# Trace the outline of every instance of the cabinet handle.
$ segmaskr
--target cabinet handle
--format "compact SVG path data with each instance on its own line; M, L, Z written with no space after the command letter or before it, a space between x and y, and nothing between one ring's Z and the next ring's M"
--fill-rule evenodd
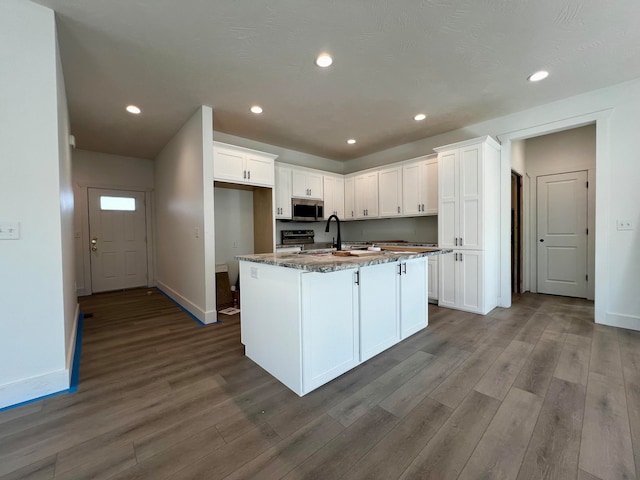
M354 214L354 211L351 211L351 215L353 218Z
M457 262L458 260L458 253L453 254L455 255L454 260L455 261Z
M358 269L355 273L355 285L359 285L360 284L359 281L360 281L359 276L359 271Z
M461 252L459 255L459 261L462 262L463 260L463 255Z
M398 275L402 275L402 265L400 264L398 264Z
M245 169L243 172L243 178L246 179L247 177L247 172Z
M402 266L403 270L403 272L406 276L407 270L407 266L406 261Z
M247 171L247 178L250 179L250 171Z
M460 246L463 246L463 240L461 236L460 239Z
M422 205L418 204L418 209L419 213L421 210L421 206Z
M397 209L397 213L400 214L400 206L398 206Z
M459 245L458 244L458 237L455 237L454 242L455 242L455 246Z

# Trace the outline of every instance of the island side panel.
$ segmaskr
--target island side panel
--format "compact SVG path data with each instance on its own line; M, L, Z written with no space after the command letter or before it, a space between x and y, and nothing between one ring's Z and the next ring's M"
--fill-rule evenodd
M359 364L359 344L358 287L355 282L357 269L351 269L327 273L317 273L307 272L302 275L302 312L303 390L305 394L335 378Z
M247 356L296 393L302 396L301 347L301 295L300 280L301 270L273 266L254 262L240 261L241 323L241 338Z

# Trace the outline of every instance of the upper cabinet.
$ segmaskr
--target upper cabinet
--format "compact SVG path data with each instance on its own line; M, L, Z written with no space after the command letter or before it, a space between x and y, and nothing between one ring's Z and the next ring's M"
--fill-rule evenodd
M402 179L403 177L403 211L404 215L418 216L421 215L434 215L438 214L438 160L434 157L423 157L404 165Z
M292 207L291 201L292 193L292 172L291 168L286 167L279 165L275 165L275 182L276 218L279 219L291 219L292 213L291 209Z
M345 210L344 213L345 215L344 220L353 220L356 218L355 203L355 177L351 176L345 178L344 185L344 206Z
M343 219L345 215L345 182L343 178L334 176L324 175L324 217L325 219L334 214L338 216L338 218Z
M378 217L378 171L368 171L355 177L355 218L373 218Z
M492 217L498 218L499 205L487 204L495 197L494 192L499 192L499 172L494 172L499 166L499 145L490 136L483 141L458 144L458 149L454 146L444 147L438 152L439 170L439 246L443 248L452 248L470 250L483 249L485 243L484 232L485 224L494 222Z
M302 170L292 169L292 197L305 198L323 200L323 174Z
M402 193L403 189L402 180L402 167L393 167L379 170L378 174L379 188L379 217L389 217L400 216L402 213Z
M214 180L219 181L241 184L265 186L274 186L274 160L278 156L245 148L222 143L218 142L214 142L213 146L214 158L214 169L213 167Z

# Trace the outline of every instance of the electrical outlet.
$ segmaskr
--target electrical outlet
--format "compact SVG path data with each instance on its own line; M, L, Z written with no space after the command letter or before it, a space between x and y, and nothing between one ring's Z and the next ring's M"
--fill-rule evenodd
M617 230L621 231L626 230L633 230L633 225L631 221L632 220L618 220L617 223Z
M16 240L20 238L20 224L17 222L0 222L0 239L9 240Z

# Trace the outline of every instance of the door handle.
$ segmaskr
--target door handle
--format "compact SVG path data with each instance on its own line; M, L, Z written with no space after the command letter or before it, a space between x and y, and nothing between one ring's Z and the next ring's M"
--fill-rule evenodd
M97 241L98 241L97 237L93 237L91 240L91 250L92 252L96 252L97 250Z
M544 242L544 239L540 239L540 242Z

